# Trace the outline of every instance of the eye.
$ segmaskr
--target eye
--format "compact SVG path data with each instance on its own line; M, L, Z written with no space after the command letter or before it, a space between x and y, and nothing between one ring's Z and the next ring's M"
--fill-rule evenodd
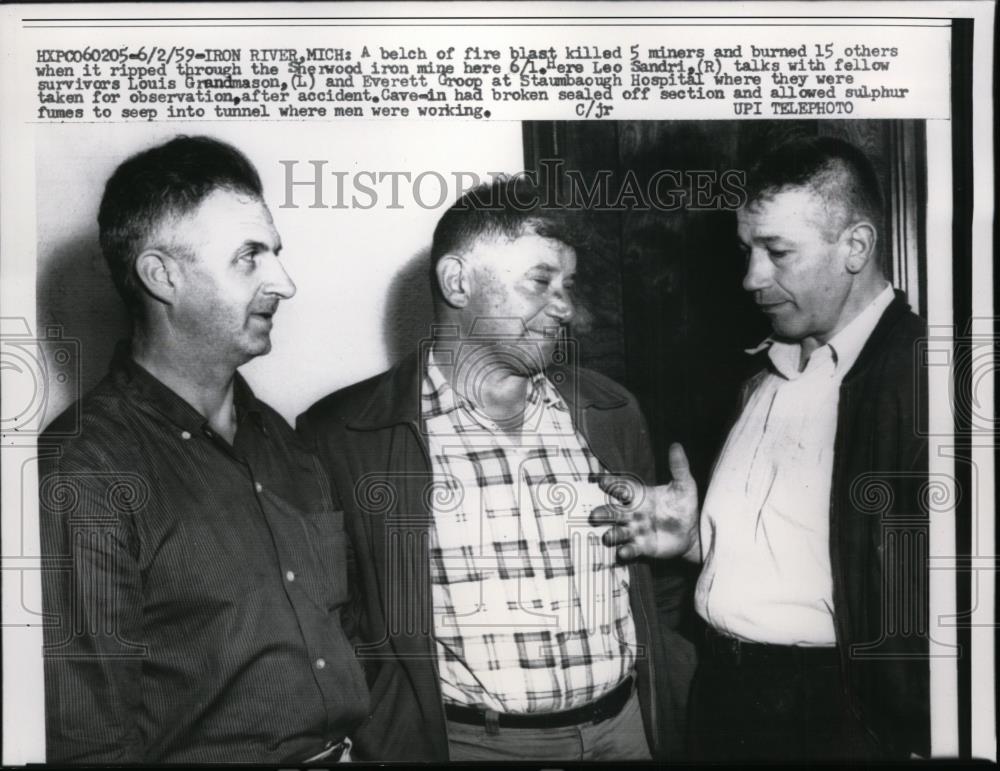
M790 250L768 249L768 253L770 258L774 260L781 259L785 257L790 254Z

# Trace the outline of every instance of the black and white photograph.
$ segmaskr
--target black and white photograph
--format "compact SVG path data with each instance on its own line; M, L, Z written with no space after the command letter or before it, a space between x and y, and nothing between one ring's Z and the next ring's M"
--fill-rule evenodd
M994 502L996 329L993 229L992 4L885 3L747 4L737 16L722 3L190 4L11 5L1 10L9 66L0 84L9 111L0 119L3 397L3 764L311 767L340 762L487 765L996 762Z

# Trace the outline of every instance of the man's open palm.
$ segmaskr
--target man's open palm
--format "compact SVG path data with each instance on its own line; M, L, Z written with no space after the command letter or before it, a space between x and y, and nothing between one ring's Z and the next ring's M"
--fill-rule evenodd
M608 476L599 481L600 487L620 503L596 507L591 514L590 521L593 526L612 525L602 536L606 546L617 546L618 557L626 561L641 556L659 558L686 557L697 561L699 557L697 484L691 474L687 458L681 445L673 443L669 451L669 463L672 480L669 484L653 487L647 486L627 477Z

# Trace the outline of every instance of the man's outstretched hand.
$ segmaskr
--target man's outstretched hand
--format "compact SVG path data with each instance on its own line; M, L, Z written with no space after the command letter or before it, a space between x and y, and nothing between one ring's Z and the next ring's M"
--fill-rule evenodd
M698 534L698 508L697 485L691 474L686 454L680 444L674 443L669 450L669 463L672 480L668 485L649 487L627 477L607 476L599 481L600 488L619 502L596 507L590 514L590 524L594 526L613 525L604 534L602 540L606 546L616 546L619 559L628 560L643 556L658 558L684 557L696 561L700 560L700 546Z

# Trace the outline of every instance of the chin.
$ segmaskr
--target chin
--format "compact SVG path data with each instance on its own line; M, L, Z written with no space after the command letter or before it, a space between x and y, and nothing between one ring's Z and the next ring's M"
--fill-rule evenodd
M808 335L808 331L805 325L796 323L793 319L784 320L774 319L772 322L772 331L774 336L791 341L799 341Z
M526 365L532 375L544 370L552 364L554 355L556 350L556 343L547 341L542 343L533 343L528 349L526 357Z
M545 356L540 356L539 352L534 350L520 352L517 357L508 361L514 371L522 375L530 377L535 375L544 370L548 364L549 358Z
M250 358L252 358L268 354L271 350L272 346L271 340L269 338L251 340L244 350L245 354Z

